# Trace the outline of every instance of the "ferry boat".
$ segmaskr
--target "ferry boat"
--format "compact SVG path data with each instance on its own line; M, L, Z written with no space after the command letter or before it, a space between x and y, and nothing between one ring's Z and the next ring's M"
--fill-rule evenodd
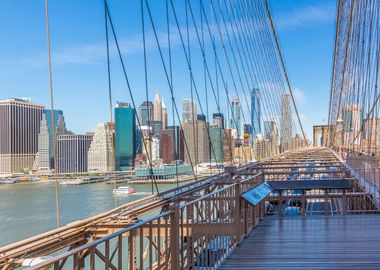
M113 195L117 196L120 195L128 195L136 193L136 192L135 188L128 186L122 186L120 187L119 187L113 190Z

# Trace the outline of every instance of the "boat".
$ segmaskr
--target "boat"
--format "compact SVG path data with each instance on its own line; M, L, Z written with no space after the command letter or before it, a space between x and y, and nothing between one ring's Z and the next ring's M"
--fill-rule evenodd
M75 179L64 180L60 182L60 184L65 186L72 185L80 185L84 183L84 181L80 178L79 177Z
M136 193L136 192L135 188L128 186L122 186L120 187L119 187L113 190L113 194L116 196L123 195L128 195Z

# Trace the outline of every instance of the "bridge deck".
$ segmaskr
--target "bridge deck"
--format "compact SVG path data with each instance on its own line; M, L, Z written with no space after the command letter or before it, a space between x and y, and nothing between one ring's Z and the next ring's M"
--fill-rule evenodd
M380 215L347 215L345 216L327 216L291 217L279 219L278 217L266 217L243 243L222 264L220 269L337 269L379 269L380 265Z

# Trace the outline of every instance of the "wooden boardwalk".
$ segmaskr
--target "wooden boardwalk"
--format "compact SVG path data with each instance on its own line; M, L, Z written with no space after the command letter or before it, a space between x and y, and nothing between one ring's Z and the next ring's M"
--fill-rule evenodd
M233 252L222 264L220 269L380 269L380 215L344 215L339 216L331 216L285 217L281 219L277 217L266 217L243 243L242 246L236 248Z

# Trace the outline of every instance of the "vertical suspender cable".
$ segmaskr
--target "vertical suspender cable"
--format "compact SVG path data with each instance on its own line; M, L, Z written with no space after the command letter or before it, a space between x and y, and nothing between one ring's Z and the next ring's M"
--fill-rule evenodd
M57 156L56 137L54 125L54 107L53 84L52 72L51 53L50 35L49 20L49 11L48 0L45 0L45 9L46 25L47 43L48 55L49 77L50 94L51 112L52 121L51 122L52 128L52 132L51 136L53 140L53 148L54 168L55 190L56 217L57 227L60 227L60 219L59 196L58 183L57 160Z
M109 45L108 20L106 6L106 0L104 0L105 23L106 41L106 46L107 66L108 87L109 104L110 122L113 127L114 130L115 128L113 121L112 102L112 92L111 77L110 62ZM116 176L116 168L115 137L115 133L113 133L112 140L113 153L112 158L113 170L114 189L115 191L117 187ZM117 206L117 196L115 196L115 206Z
M292 101L295 111L299 124L303 137L307 146L309 146L309 144L307 140L300 118L296 105L292 89L291 87L289 78L286 70L284 61L281 50L279 44L273 21L267 0L264 0L266 9L267 11L275 41L279 56L283 70L287 84L291 97Z

